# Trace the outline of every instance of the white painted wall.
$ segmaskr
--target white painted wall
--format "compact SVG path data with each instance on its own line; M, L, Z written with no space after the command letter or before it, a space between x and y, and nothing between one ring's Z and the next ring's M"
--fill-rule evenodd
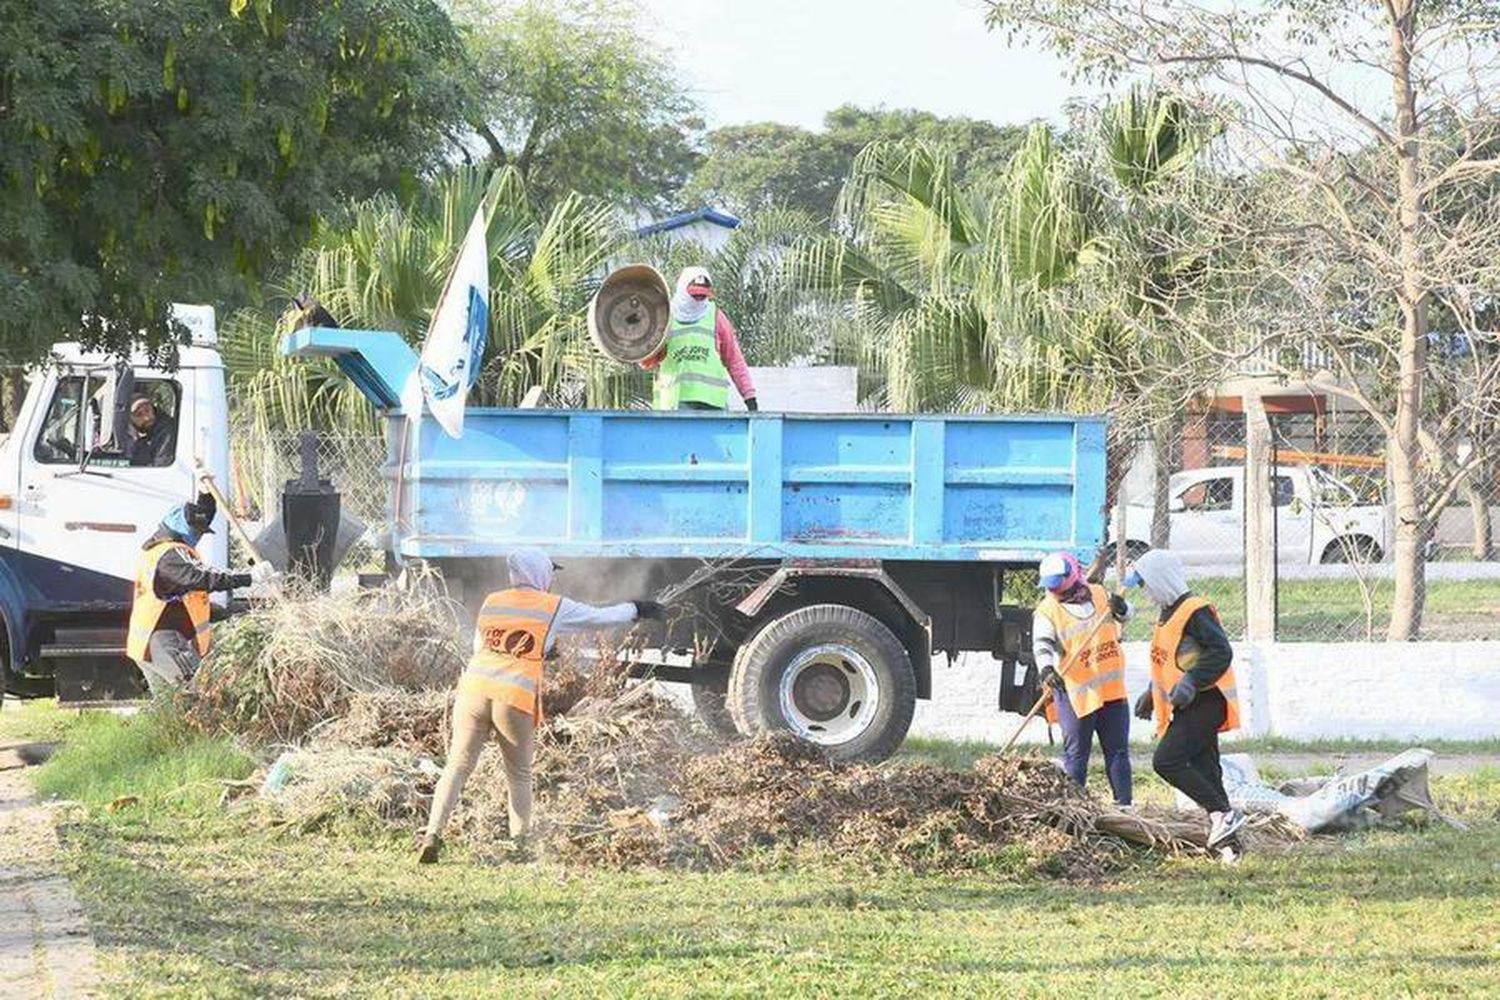
M1400 643L1237 643L1235 667L1243 718L1239 735L1275 735L1298 739L1330 738L1419 740L1500 738L1500 641ZM953 667L940 660L934 664L934 699L918 704L912 735L1003 742L1020 718L995 711L1001 667L986 654L964 654ZM1147 686L1148 648L1145 643L1126 643L1127 687L1132 699ZM1023 739L1046 742L1045 725L1035 721ZM1132 737L1149 741L1151 725L1135 721Z

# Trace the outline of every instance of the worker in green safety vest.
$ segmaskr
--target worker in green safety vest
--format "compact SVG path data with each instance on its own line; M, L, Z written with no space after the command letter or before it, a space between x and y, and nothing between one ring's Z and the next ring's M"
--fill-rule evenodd
M712 302L712 282L707 269L694 265L681 271L671 303L671 317L662 349L640 363L644 369L655 370L653 408L659 410L697 409L726 410L731 382L750 411L758 410L755 388L730 319Z

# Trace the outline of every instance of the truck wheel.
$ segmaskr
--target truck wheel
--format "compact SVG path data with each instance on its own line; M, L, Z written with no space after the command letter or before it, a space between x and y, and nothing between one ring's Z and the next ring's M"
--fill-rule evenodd
M715 735L726 738L737 738L742 735L736 725L726 703L726 692L701 684L690 684L692 699L698 717Z
M1343 564L1352 562L1360 564L1377 563L1383 559L1383 551L1376 540L1367 536L1360 535L1336 539L1326 546L1320 561L1324 564Z
M740 649L731 672L728 699L729 710L741 731L749 735L783 730L824 748L834 759L880 761L891 755L904 739L914 713L916 694L915 676L908 653L890 629L870 615L845 605L825 604L801 608L771 622Z

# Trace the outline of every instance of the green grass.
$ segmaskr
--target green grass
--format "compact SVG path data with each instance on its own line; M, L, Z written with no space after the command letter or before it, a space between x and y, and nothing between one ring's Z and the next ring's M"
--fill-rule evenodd
M1281 580L1278 585L1278 638L1284 641L1326 641L1363 640L1366 636L1366 613L1359 583L1354 580ZM1500 580L1429 580L1422 628L1427 639L1500 639ZM1214 602L1231 637L1244 633L1244 590L1242 577L1193 579L1193 589ZM1393 590L1390 580L1372 580L1374 640L1381 641L1389 618ZM1149 638L1151 614L1138 614L1127 628L1127 638L1141 641Z
M251 758L222 739L205 737L187 730L169 710L151 705L136 715L122 717L105 713L87 713L67 728L64 746L36 772L33 784L40 795L77 801L99 813L111 804L130 796L137 800L121 810L119 815L196 814L215 807L222 791L222 780L245 778L253 768Z
M7 697L0 709L0 743L54 741L60 739L79 718L78 714L59 707L54 699L37 699L24 701Z
M298 836L265 832L175 787L243 773L244 758L224 743L198 740L149 717L87 720L41 777L41 785L93 804L88 817L66 830L65 853L99 942L107 995L220 997L259 996L1055 996L1478 996L1500 992L1500 821L1500 769L1433 781L1436 798L1471 824L1467 833L1432 825L1323 840L1288 856L1252 856L1232 870L1194 860L1139 865L1105 885L864 873L824 861L783 869L719 873L568 871L545 865L482 865L458 849L434 869L413 866L404 836ZM904 758L958 760L973 747L912 741ZM98 806L119 793L145 790L156 807L103 813ZM1144 776L1142 797L1157 801L1167 790Z

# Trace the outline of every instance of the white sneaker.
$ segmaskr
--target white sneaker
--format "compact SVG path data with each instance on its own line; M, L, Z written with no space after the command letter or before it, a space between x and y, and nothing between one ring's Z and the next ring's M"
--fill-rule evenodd
M1207 841L1207 847L1211 850L1231 837L1246 824L1247 820L1246 816L1238 810L1232 808L1225 812L1210 812L1211 826Z

